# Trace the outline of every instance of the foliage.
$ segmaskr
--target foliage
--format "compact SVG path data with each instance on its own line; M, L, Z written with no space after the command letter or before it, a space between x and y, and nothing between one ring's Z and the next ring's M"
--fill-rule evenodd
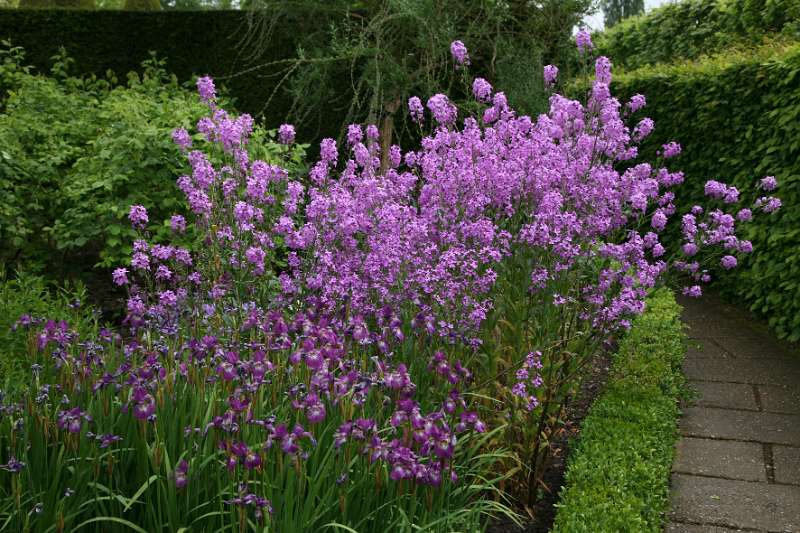
M759 44L766 36L782 34L795 39L800 35L800 0L686 0L657 8L645 15L627 19L597 37L598 53L611 57L618 66L629 68L684 59L693 59L720 51L735 45Z
M609 382L583 422L577 445L571 453L553 533L607 532L630 531L658 533L662 530L669 492L669 478L673 457L673 449L677 436L676 423L679 412L677 402L683 380L681 365L685 352L685 338L679 318L680 309L669 291L662 290L649 297L645 314L635 319L631 329L623 339L615 356Z
M622 20L630 17L644 13L644 0L602 0L601 5L604 16L604 26L607 29L612 27Z
M256 70L243 75L231 76L245 68L244 58L237 47L247 23L247 13L237 10L208 10L194 11L167 9L160 11L127 11L115 9L104 9L92 11L49 9L24 10L4 9L0 11L0 39L6 39L25 49L27 62L40 72L49 72L53 57L63 47L74 60L70 71L79 77L95 75L103 79L109 69L121 77L132 71L142 74L141 62L151 57L151 52L166 60L166 70L181 82L189 81L200 75L213 75L226 89L237 109L263 118L266 129L277 128L284 120L293 100L283 90L274 91L280 78L274 78L275 68ZM269 45L260 50L254 61L268 63L294 57L300 37L332 22L324 11L310 16L305 13L286 12L281 24L272 31ZM341 110L328 107L323 103L318 110L319 116L305 124L297 126L303 139L319 139L323 135L338 135ZM271 114L263 117L259 112L273 93ZM339 91L349 91L349 82L345 79L333 83Z
M161 9L161 5L159 0L125 0L124 9L133 11L137 10L142 11L152 11Z
M546 0L542 2L462 0L378 1L354 2L350 0L304 0L289 4L267 0L253 0L245 4L250 16L248 32L241 45L243 55L250 55L267 47L274 31L283 25L288 9L294 13L327 14L330 22L304 34L298 43L296 58L259 67L275 70L293 98L289 119L301 124L314 119L322 102L339 109L340 131L349 123L371 122L381 125L385 150L396 138L412 139L416 129L398 112L411 95L444 93L461 103L468 94L459 94L462 75L447 59L448 45L458 38L476 52L470 59L472 64L489 78L502 85L512 104L522 112L533 114L544 111L548 105L541 81L541 66L546 63L571 64L576 53L570 42L572 29L592 7L589 0ZM347 80L350 91L340 91L338 80ZM275 109L266 100L265 109Z
M648 112L659 126L646 144L650 150L671 139L679 140L686 151L675 160L675 168L685 172L688 182L679 195L681 202L695 203L703 199L705 180L721 178L735 185L741 193L755 194L753 177L768 169L783 184L783 209L748 225L742 236L752 241L756 253L743 259L742 268L720 276L720 287L724 294L746 304L756 314L765 318L780 337L796 341L800 338L800 173L800 95L796 88L800 75L800 47L796 45L768 45L757 50L725 54L699 62L668 66L648 67L616 77L614 88L621 94L645 93L648 100Z
M360 531L480 531L490 515L511 515L507 502L535 504L568 397L578 388L582 369L591 355L642 311L646 294L675 266L701 284L708 272L675 245L665 248L660 237L675 223L709 263L731 267L748 249L729 210L774 211L778 198L754 205L722 183L709 182L707 210L686 213L672 202L683 177L662 165L679 149L666 147L656 163L630 166L654 125L635 115L643 102L635 97L622 108L609 92L610 62L598 57L591 95L585 104L553 93L549 112L536 119L518 113L481 77L472 81L472 105L459 109L443 94L408 101L410 115L424 133L414 151L392 145L384 157L377 126L349 125L344 146L324 138L319 158L308 173L296 167L295 129L283 124L272 152L259 143L253 117L224 112L210 77L196 80L206 110L193 135L181 127L171 135L190 163L176 184L187 200L188 213L169 218L170 236L158 239L160 224L144 205L132 204L127 212L136 237L130 262L113 271L113 283L129 291L122 334L106 331L84 340L65 323L23 323L34 374L26 389L4 397L0 425L0 518L13 530L79 529L87 525L113 522L142 531L179 529L297 531L337 528ZM464 69L469 50L458 41L451 44L452 64Z
M98 332L97 316L86 305L86 289L81 285L54 290L43 278L21 273L10 279L5 271L0 270L0 383L4 390L14 389L24 383L30 370L30 363L25 356L28 350L26 337L15 332L15 324L21 316L44 317L59 321L66 320L76 329L82 338L93 338Z
M117 264L130 254L131 228L123 221L130 203L147 203L163 218L181 206L179 195L171 186L182 159L169 136L176 123L187 125L203 112L193 97L164 72L164 61L152 59L143 63L143 75L130 74L126 85L119 84L113 76L107 79L70 77L67 73L71 60L64 56L57 57L51 77L28 74L21 69L22 59L18 50L6 52L1 78L10 89L0 121L0 166L2 205L0 209L0 236L7 245L0 253L0 259L10 265L18 264L43 271L56 278L83 272L94 265L109 266ZM270 134L259 128L254 138L262 156L269 159L280 149L270 143ZM156 239L168 232L166 227L153 227ZM65 261L72 267L72 271L64 270Z

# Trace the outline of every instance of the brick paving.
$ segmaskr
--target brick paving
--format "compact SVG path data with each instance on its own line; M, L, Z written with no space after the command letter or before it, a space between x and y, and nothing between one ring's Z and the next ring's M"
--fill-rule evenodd
M684 371L696 395L683 406L680 426L681 437L677 445L671 483L671 508L665 533L800 532L800 353L775 339L762 325L753 323L746 313L725 304L713 296L704 296L701 300L679 299L684 308L683 318L690 338Z

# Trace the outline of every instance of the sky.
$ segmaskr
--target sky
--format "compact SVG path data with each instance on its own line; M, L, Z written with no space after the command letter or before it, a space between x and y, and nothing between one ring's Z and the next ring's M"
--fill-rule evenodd
M603 15L601 10L598 10L598 12L592 16L585 18L585 25L594 30L599 30L603 28ZM645 10L648 11L654 8L675 0L645 0Z

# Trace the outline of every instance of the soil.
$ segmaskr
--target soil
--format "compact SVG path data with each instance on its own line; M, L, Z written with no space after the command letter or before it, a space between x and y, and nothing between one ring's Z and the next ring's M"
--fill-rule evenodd
M552 527L556 514L559 497L564 481L570 442L580 431L580 426L590 407L605 385L609 372L613 350L607 350L594 358L586 369L580 392L566 407L567 412L564 429L552 442L553 447L549 466L543 480L548 489L532 510L532 517L524 510L517 511L525 517L522 528L509 521L500 521L490 525L486 533L547 533Z

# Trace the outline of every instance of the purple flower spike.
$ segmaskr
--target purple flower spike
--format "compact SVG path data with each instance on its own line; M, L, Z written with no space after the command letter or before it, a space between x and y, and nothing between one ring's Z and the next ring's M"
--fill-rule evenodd
M279 127L278 134L278 138L280 143L285 145L289 145L294 143L296 135L295 128L292 124L283 124Z
M464 65L469 65L470 61L467 48L462 41L456 40L451 43L450 48L451 54L457 65L463 66Z
M186 460L181 460L175 469L175 474L174 478L176 489L182 489L187 485L188 481L188 473L189 465Z
M127 279L128 269L126 268L118 268L113 271L112 275L113 281L116 285L120 286L127 285L129 282L128 277Z
M556 66L552 65L545 65L543 73L544 77L545 85L549 87L555 84L558 74L559 70Z
M591 39L591 35L587 29L583 28L577 32L576 37L576 45L580 54L590 52L593 48L593 44Z
M145 207L140 205L131 205L128 217L134 228L142 229L146 226L149 221L148 215L147 211Z
M212 77L205 76L197 79L197 87L198 93L200 97L203 102L208 103L213 102L216 98L216 91L214 83Z

